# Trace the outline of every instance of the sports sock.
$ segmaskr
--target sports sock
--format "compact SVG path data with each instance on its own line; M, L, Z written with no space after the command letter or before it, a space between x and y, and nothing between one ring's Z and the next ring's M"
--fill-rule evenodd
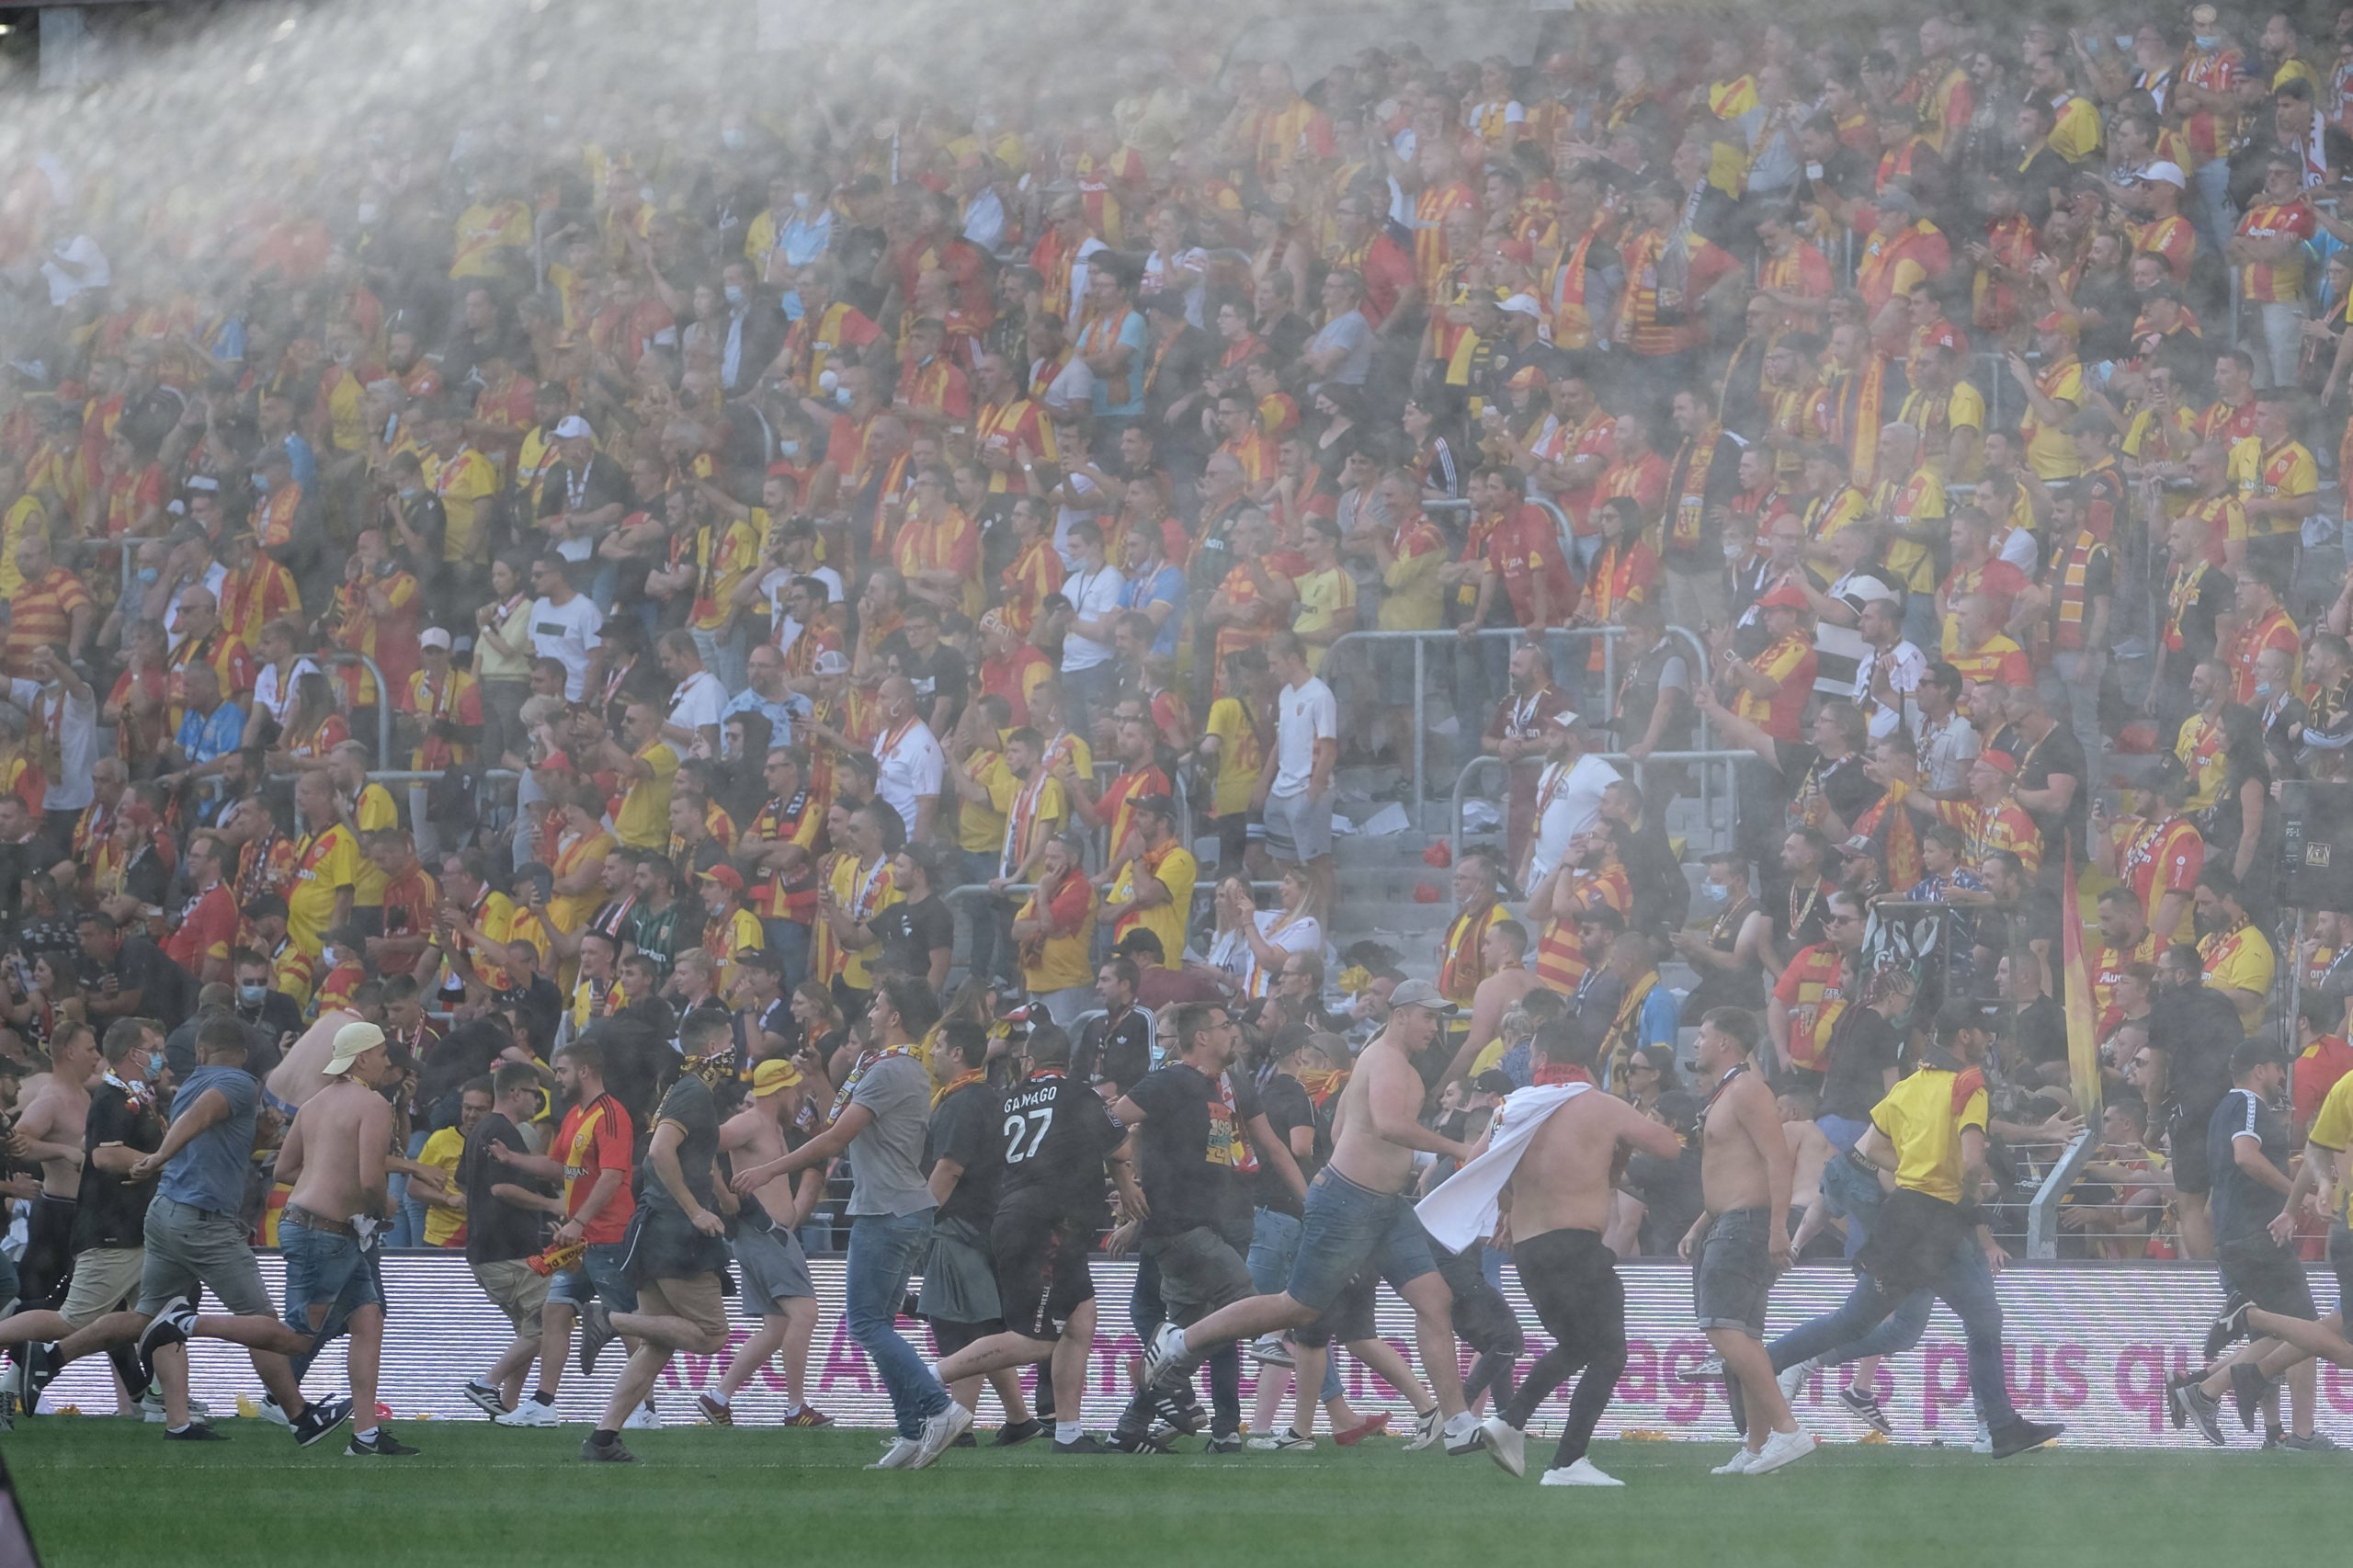
M1080 1420L1064 1421L1057 1420L1054 1426L1054 1435L1056 1442L1064 1443L1074 1442L1085 1435L1084 1422Z
M788 1403L783 1413L787 1418L799 1415L804 1407L801 1402L794 1401ZM727 1403L722 1397L721 1403Z
M618 1441L618 1429L599 1429L593 1431L590 1441L598 1446L608 1446Z
M730 1407L732 1403L730 1397L722 1392L710 1391L704 1395L713 1403L724 1407Z
M364 1430L355 1429L353 1433L353 1440L363 1443L373 1442L377 1436L378 1428L372 1426Z
M554 1396L542 1389L535 1391L530 1397L533 1402L542 1405L551 1406L555 1403Z

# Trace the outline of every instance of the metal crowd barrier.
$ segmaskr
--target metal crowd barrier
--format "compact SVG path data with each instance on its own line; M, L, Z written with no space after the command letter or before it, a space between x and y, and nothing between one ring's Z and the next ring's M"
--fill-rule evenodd
M2045 1176L2029 1208L2027 1246L2029 1257L2047 1260L2058 1256L2059 1213L2063 1199L2089 1162L2097 1143L2097 1128L2088 1125Z
M1641 761L1634 761L1622 752L1591 753L1622 771L1631 770L1637 788L1645 790L1644 772L1648 765L1694 764L1698 783L1697 802L1701 823L1712 833L1716 824L1713 808L1716 793L1710 784L1713 767L1721 764L1724 769L1723 799L1736 801L1736 783L1733 772L1742 763L1761 763L1755 754L1743 750L1695 750L1688 751L1655 751ZM1506 766L1503 758L1485 753L1468 761L1458 774L1449 797L1449 836L1458 850L1466 837L1465 811L1472 778L1487 768L1502 769ZM1716 846L1694 846L1698 853L1711 852Z

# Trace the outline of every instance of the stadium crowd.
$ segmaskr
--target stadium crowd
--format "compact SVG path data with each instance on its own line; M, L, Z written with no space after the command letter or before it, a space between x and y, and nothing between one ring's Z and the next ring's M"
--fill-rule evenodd
M517 1338L468 1394L503 1423L547 1426L572 1344L631 1347L597 1449L616 1450L670 1347L717 1348L729 1259L761 1327L699 1415L780 1353L796 1424L815 1309L802 1252L848 1244L852 1331L883 1369L908 1452L952 1439L894 1317L912 1274L960 1411L993 1379L1016 1440L1051 1410L1007 1369L1054 1358L1075 1299L1067 1262L993 1254L1005 1213L1053 1210L1043 1235L1141 1253L1140 1332L1282 1287L1359 1052L1429 1017L1414 1187L1434 1191L1515 1091L1588 1080L1675 1137L1627 1162L1594 1229L1619 1256L1710 1250L1701 1131L1750 1049L1781 1124L1770 1256L1863 1256L1886 1187L1864 1149L1920 1072L1976 1074L1981 1153L1942 1185L1989 1279L2040 1179L2086 1126L2097 1145L2061 1220L2075 1256L2215 1257L2256 1315L2315 1316L2280 1280L2343 1240L2353 917L2293 903L2281 863L2297 790L2347 782L2353 593L2328 474L2350 451L2353 17L2198 6L2070 28L1938 11L1870 29L1572 19L1533 58L1470 60L1450 38L1196 77L1147 57L1073 91L517 111L401 132L266 201L199 174L141 201L54 158L23 162L0 201L1 923L0 1095L11 1132L17 1403L29 1413L62 1356L105 1348L176 1437L196 1430L176 1340L210 1334L304 1365L317 1332L383 1333L380 1247L461 1248ZM1246 1335L1267 1367L1295 1366L1305 1425L1283 1435L1269 1379L1245 1430L1303 1444L1320 1396L1341 1443L1368 1434L1327 1370L1333 1335L1447 1426L1492 1385L1501 1410L1525 1339L1494 1290L1507 1244L1436 1261L1486 1378L1435 1392L1368 1329ZM1430 842L1429 927L1401 941L1350 928L1334 835L1485 755L1499 833ZM2295 1444L2316 1441L2291 1329L2177 1397L2208 1433L2214 1397L2288 1376ZM251 1240L326 1290L278 1314L215 1278ZM1144 1382L1113 1445L1210 1423L1190 1393ZM314 1206L322 1150L358 1135L365 1213ZM341 1417L273 1374L269 1407L312 1441ZM1239 1443L1232 1354L1211 1357L1214 1443ZM996 1280L1025 1267L1056 1286L1025 1329ZM2082 922L2089 996L2070 994L2067 928ZM1065 1073L1106 1114L1054 1109ZM1886 1431L1866 1373L1842 1397Z

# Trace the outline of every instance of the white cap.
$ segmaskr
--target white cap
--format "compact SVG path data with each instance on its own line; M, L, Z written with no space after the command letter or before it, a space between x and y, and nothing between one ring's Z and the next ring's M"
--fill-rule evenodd
M438 628L426 628L418 636L419 648L437 648L447 652L452 648L452 637L448 631Z
M384 1043L386 1037L381 1028L361 1020L342 1026L334 1038L332 1057L322 1070L325 1075L335 1076L345 1074L358 1059L370 1050Z
M2139 177L2144 183L2164 183L2179 189L2186 189L2186 176L2178 165L2169 161L2162 161L2152 164L2143 170Z
M819 652L813 660L812 673L820 676L848 675L851 666L848 658L839 650L827 649Z
M1501 302L1500 309L1506 313L1518 313L1540 320L1541 309L1535 296L1524 292L1512 295Z
M565 416L556 426L554 433L557 437L564 439L580 438L593 438L593 429L587 421L578 415Z

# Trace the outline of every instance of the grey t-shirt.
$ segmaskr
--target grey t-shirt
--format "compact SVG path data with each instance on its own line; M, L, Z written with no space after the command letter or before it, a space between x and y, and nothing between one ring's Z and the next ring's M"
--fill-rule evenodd
M851 1093L850 1103L867 1108L874 1119L847 1146L853 1179L848 1214L905 1216L936 1207L922 1167L933 1094L930 1077L914 1055L899 1054L880 1058L867 1069Z
M157 1195L199 1209L235 1214L242 1209L249 1174L260 1095L260 1084L241 1067L199 1066L182 1082L174 1099L175 1120L189 1112L208 1091L218 1091L229 1104L230 1114L196 1135L166 1165L157 1189Z
M1302 352L1322 352L1339 347L1347 352L1327 380L1342 385L1360 386L1367 382L1374 353L1374 335L1366 318L1358 311L1349 311L1331 320L1312 337Z

